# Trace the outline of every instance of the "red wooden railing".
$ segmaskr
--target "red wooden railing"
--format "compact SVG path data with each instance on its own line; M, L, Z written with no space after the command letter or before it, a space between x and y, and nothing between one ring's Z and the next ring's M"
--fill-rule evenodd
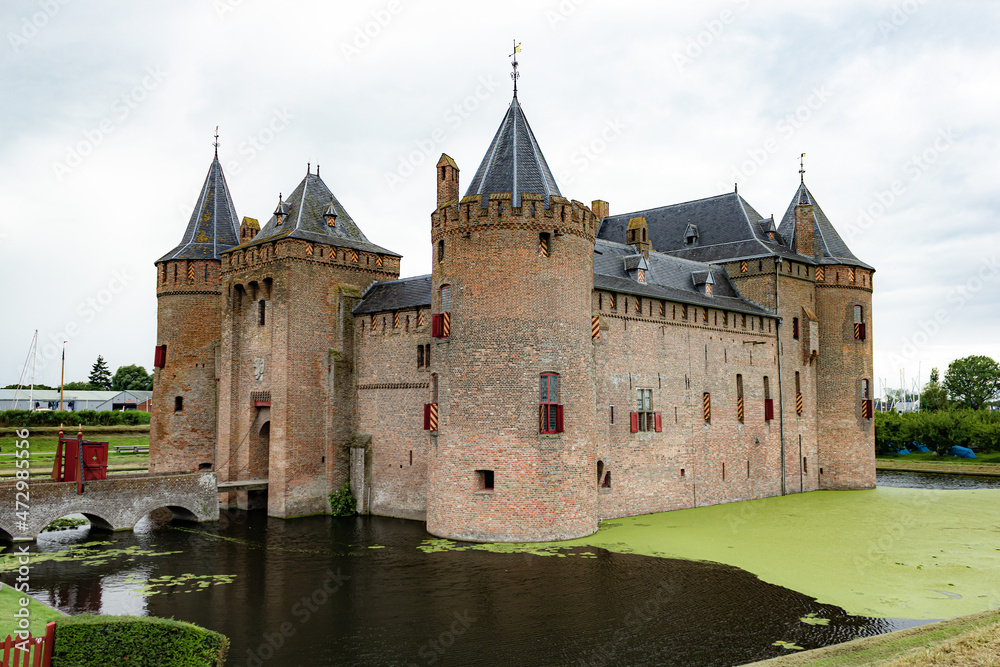
M54 645L55 623L50 621L46 626L46 631L44 637L34 637L30 635L24 640L8 635L2 644L3 652L0 667L50 667Z

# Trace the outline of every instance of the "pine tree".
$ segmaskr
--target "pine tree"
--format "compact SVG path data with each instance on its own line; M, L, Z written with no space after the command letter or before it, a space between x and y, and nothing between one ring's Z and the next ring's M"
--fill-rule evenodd
M112 377L109 368L101 355L99 355L88 378L88 382L97 390L110 390Z

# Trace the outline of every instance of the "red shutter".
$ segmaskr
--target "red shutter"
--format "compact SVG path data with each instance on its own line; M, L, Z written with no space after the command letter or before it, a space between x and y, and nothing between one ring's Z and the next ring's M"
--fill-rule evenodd
M866 324L864 323L860 323L859 326L859 340L866 340Z
M165 368L166 352L166 345L160 345L155 348L154 359L154 368Z
M431 404L424 404L424 424L423 426L424 430L430 430L431 408Z
M654 415L654 428L655 432L662 432L662 416L660 412L656 412Z
M432 314L432 337L437 338L441 338L443 326L442 325L443 319L441 314Z
M774 420L774 404L773 399L765 399L765 420Z
M635 433L639 431L639 412L630 412L630 432Z
M563 405L556 405L556 427L555 432L560 433L564 432L564 412Z

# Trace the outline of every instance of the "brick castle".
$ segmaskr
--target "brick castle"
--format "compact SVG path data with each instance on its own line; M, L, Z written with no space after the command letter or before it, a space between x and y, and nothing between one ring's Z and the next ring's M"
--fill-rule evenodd
M437 208L431 213L432 274L399 280L401 255L371 243L320 177L319 166L279 201L266 225L237 215L216 153L181 244L157 261L158 324L150 448L150 471L216 470L221 481L267 480L267 490L225 493L224 503L286 517L329 512L328 495L349 480L362 512L423 520L433 535L463 540L510 541L566 539L593 533L602 519L816 490L872 488L875 484L871 328L872 267L853 256L802 180L780 222L761 216L738 192L614 216L607 202L582 203L562 196L514 93L512 103L463 197L458 164L445 154L436 165Z

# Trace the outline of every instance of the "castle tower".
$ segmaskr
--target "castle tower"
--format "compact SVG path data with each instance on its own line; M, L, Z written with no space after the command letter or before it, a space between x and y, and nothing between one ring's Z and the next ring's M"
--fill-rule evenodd
M238 243L237 216L223 173L217 150L181 243L157 261L157 353L155 362L150 434L150 472L187 471L215 468L217 395L217 372L216 359L221 323L220 254Z
M806 255L817 262L814 275L816 323L802 319L802 337L806 340L818 335L818 341L810 341L805 349L815 349L816 430L820 488L833 489L874 488L875 482L873 403L873 357L871 333L872 280L874 269L857 258L839 235L803 181L799 186L778 230L798 254Z
M268 515L286 517L329 512L328 494L348 479L349 447L356 425L352 309L370 283L398 278L401 256L370 242L318 174L310 171L287 197L281 196L269 221L254 235L251 222L246 222L248 240L222 254L222 288L223 300L218 455L220 480L267 479L267 493L241 492L228 500L240 507L267 507Z
M509 541L566 539L593 533L597 528L595 468L595 378L591 312L596 217L584 204L563 198L520 106L516 95L464 197L458 202L458 169L451 157L443 156L437 167L438 208L432 215L433 268L431 297L435 340L430 398L437 406L437 420L431 433L426 529L437 536L474 541Z

